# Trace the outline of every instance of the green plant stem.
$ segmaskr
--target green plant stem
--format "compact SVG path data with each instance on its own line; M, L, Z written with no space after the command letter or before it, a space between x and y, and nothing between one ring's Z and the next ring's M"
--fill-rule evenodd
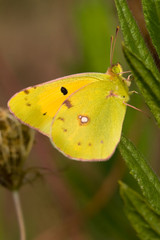
M20 233L20 240L26 240L26 236L25 229L24 220L23 216L22 209L19 196L19 192L17 191L13 191L12 194L13 194L13 198L14 202L17 215L19 225Z

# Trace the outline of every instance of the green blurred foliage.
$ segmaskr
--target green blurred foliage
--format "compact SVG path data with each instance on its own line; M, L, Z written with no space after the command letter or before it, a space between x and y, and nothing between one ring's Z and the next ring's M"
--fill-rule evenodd
M122 197L125 204L125 210L126 214L132 225L136 231L140 239L145 240L155 240L160 238L160 216L156 214L152 207L149 206L149 205L143 197L123 183L121 181L120 186L120 192Z
M159 179L146 161L142 154L138 150L128 139L122 136L119 146L120 151L131 173L136 180L141 189L144 198L135 191L134 191L125 184L120 183L120 192L125 205L125 211L127 216L140 239L145 240L155 239L159 240L160 236L159 224L160 212L159 196L160 190L160 183ZM160 90L159 61L149 50L139 30L137 23L132 15L127 3L126 0L121 0L119 1L115 0L120 23L124 38L125 46L123 43L123 52L135 78L136 83L156 121L158 126L160 126ZM150 2L143 0L142 3L146 25L147 28L150 34L150 38L153 44L150 48L155 49L159 52L159 43L158 45L159 38L156 25L158 25L159 19L158 13L160 6L159 2L150 1Z
M143 156L129 140L123 136L122 135L121 140L119 147L120 151L127 165L130 170L130 174L135 178L137 182L140 187L145 199L154 211L158 214L160 214L160 206L159 202L160 194L160 182L157 176L156 175L147 163L144 157Z
M109 66L110 44L110 37L115 34L115 30L118 23L116 10L113 1L94 0L80 1L49 0L43 1L9 1L0 0L0 25L1 29L0 50L1 79L0 100L3 106L14 93L25 87L69 74L81 72L105 72ZM36 182L23 188L20 192L25 219L28 239L44 240L59 239L87 240L94 239L122 240L137 239L136 234L131 228L123 211L123 205L118 192L117 180L121 178L131 186L138 187L130 176L117 150L112 159L106 162L86 163L69 160L55 150L46 137L37 134L36 142L29 159L27 165L43 167L44 180ZM128 108L124 123L123 132L134 141L136 145L150 161L154 153L153 167L158 170L159 164L158 160L159 152L158 140L159 136L154 125L154 121L140 113ZM0 208L1 212L0 223L0 239L18 240L18 226L15 220L16 216L10 193L2 189L0 195ZM122 54L121 45L122 37L119 35L117 40L113 63L120 62L125 70L129 70ZM131 104L147 111L142 96L133 94L131 98ZM136 90L134 83L131 88Z

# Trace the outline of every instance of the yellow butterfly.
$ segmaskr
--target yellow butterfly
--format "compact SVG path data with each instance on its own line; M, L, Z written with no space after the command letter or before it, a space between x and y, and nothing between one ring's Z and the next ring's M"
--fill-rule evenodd
M54 146L69 158L86 161L91 161L106 160L110 158L114 152L120 140L123 122L126 110L126 104L129 100L129 88L130 82L126 79L122 77L122 66L118 63L109 67L106 73L85 73L72 75L47 82L31 87L24 89L13 96L8 103L10 110L14 115L24 123L36 129L50 138ZM112 46L110 51L113 52Z

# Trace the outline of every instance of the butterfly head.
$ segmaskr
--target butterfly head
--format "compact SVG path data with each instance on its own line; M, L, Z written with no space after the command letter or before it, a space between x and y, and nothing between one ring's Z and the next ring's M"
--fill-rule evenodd
M116 64L115 64L108 68L107 72L105 73L110 74L114 74L123 75L121 74L123 71L122 66L118 63Z
M118 63L114 65L112 65L111 69L111 73L112 71L113 73L121 75L121 74L123 71L122 66Z
M111 41L110 56L110 66L107 71L107 74L113 75L114 74L119 75L123 75L121 74L123 71L122 67L118 62L117 64L113 64L113 56L116 42L119 30L119 26L117 26L116 30L115 37L111 36Z

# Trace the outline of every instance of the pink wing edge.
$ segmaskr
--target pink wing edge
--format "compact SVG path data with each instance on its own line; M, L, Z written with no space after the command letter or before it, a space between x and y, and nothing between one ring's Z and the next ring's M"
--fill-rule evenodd
M103 159L93 159L95 158L91 159L76 158L75 158L65 153L59 148L55 145L54 141L50 138L51 144L60 152L66 157L71 159L73 160L87 162L103 162L109 160L113 155L114 154L117 147L120 141L120 138L116 145L112 153L107 157ZM121 139L121 136L120 137Z

